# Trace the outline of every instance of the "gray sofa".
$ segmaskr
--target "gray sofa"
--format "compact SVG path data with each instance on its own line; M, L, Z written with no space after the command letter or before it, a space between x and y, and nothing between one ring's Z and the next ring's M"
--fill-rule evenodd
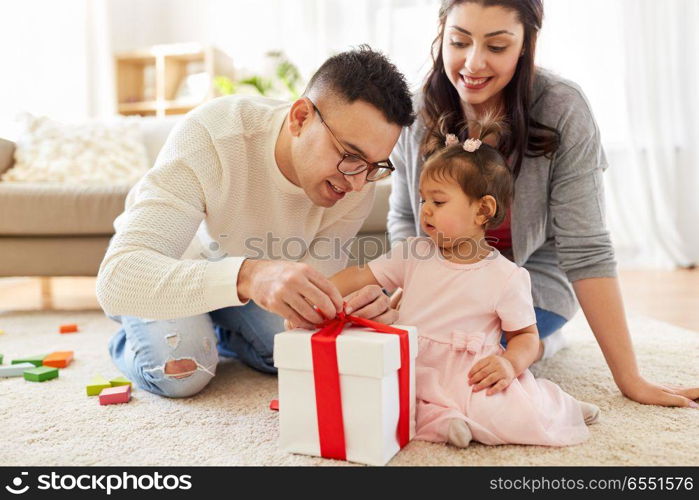
M113 232L113 219L122 212L129 186L90 186L80 185L0 182L0 277L19 276L95 276ZM382 254L386 247L385 225L390 189L390 178L379 183L375 205L371 214L363 226L354 247L352 263L364 260L366 252L371 257ZM141 125L144 142L152 165L170 130L179 117L156 118L144 118ZM0 175L14 164L15 143L0 138Z

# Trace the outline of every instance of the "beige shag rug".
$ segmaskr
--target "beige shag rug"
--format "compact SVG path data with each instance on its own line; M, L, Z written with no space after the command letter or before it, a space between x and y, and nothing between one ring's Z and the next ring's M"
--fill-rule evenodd
M97 399L85 396L85 385L96 372L109 378L119 375L106 350L107 340L118 326L99 312L57 313L0 313L0 350L7 364L16 357L60 350L75 350L75 361L66 369L61 370L59 379L40 383L27 382L20 378L0 379L0 421L3 443L0 464L21 466L100 465L336 465L344 463L283 453L276 446L278 434L277 413L268 409L269 401L276 396L276 377L255 372L233 360L223 360L212 383L196 397L178 400L159 397L136 389L129 405L99 406ZM475 444L465 450L424 442L412 442L391 461L393 465L699 465L698 433L699 409L644 406L624 398L616 388L584 318L579 314L565 329L571 345L556 356L533 367L534 375L555 381L576 398L597 404L602 410L601 422L591 427L591 439L582 445L564 448L511 445L489 446ZM630 322L642 373L656 382L699 385L699 333L640 317L631 317ZM68 322L79 323L80 334L58 335L58 325Z

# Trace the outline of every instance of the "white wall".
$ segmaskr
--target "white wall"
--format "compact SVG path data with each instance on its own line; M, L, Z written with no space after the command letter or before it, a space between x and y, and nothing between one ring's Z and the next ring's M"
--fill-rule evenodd
M60 119L76 119L85 117L89 114L87 97L89 93L87 62L87 0L56 1L52 0L25 0L21 1L3 0L0 4L0 58L3 68L0 84L0 136L13 136L15 129L13 125L14 117L21 111L50 115Z

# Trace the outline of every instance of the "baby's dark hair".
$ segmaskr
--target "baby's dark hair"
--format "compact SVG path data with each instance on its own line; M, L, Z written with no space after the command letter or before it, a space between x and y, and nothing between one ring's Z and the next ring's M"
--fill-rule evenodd
M441 181L452 180L457 182L465 194L472 200L478 200L487 195L492 196L496 202L496 213L485 223L484 230L496 228L503 222L514 195L514 180L505 160L496 148L483 143L473 152L465 151L463 142L457 142L456 136L462 134L448 134L443 124L447 122L446 116L440 119L439 129L441 144L455 142L454 144L446 145L432 154L423 165L421 175L434 180ZM482 119L469 121L470 130L478 130L478 140L482 141L492 135L505 133L505 125L493 114L486 114Z

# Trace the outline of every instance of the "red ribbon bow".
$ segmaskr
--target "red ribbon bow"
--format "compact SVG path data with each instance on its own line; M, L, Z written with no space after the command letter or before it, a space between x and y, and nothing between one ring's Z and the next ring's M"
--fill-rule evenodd
M346 314L343 310L335 319L327 320L322 324L322 328L311 336L311 341L320 448L322 457L346 460L346 450L340 388L336 343L337 337L348 323L368 327L379 333L395 334L399 335L401 364L398 371L399 393L399 417L397 429L397 437L400 449L409 442L410 394L410 361L408 332L385 324Z

